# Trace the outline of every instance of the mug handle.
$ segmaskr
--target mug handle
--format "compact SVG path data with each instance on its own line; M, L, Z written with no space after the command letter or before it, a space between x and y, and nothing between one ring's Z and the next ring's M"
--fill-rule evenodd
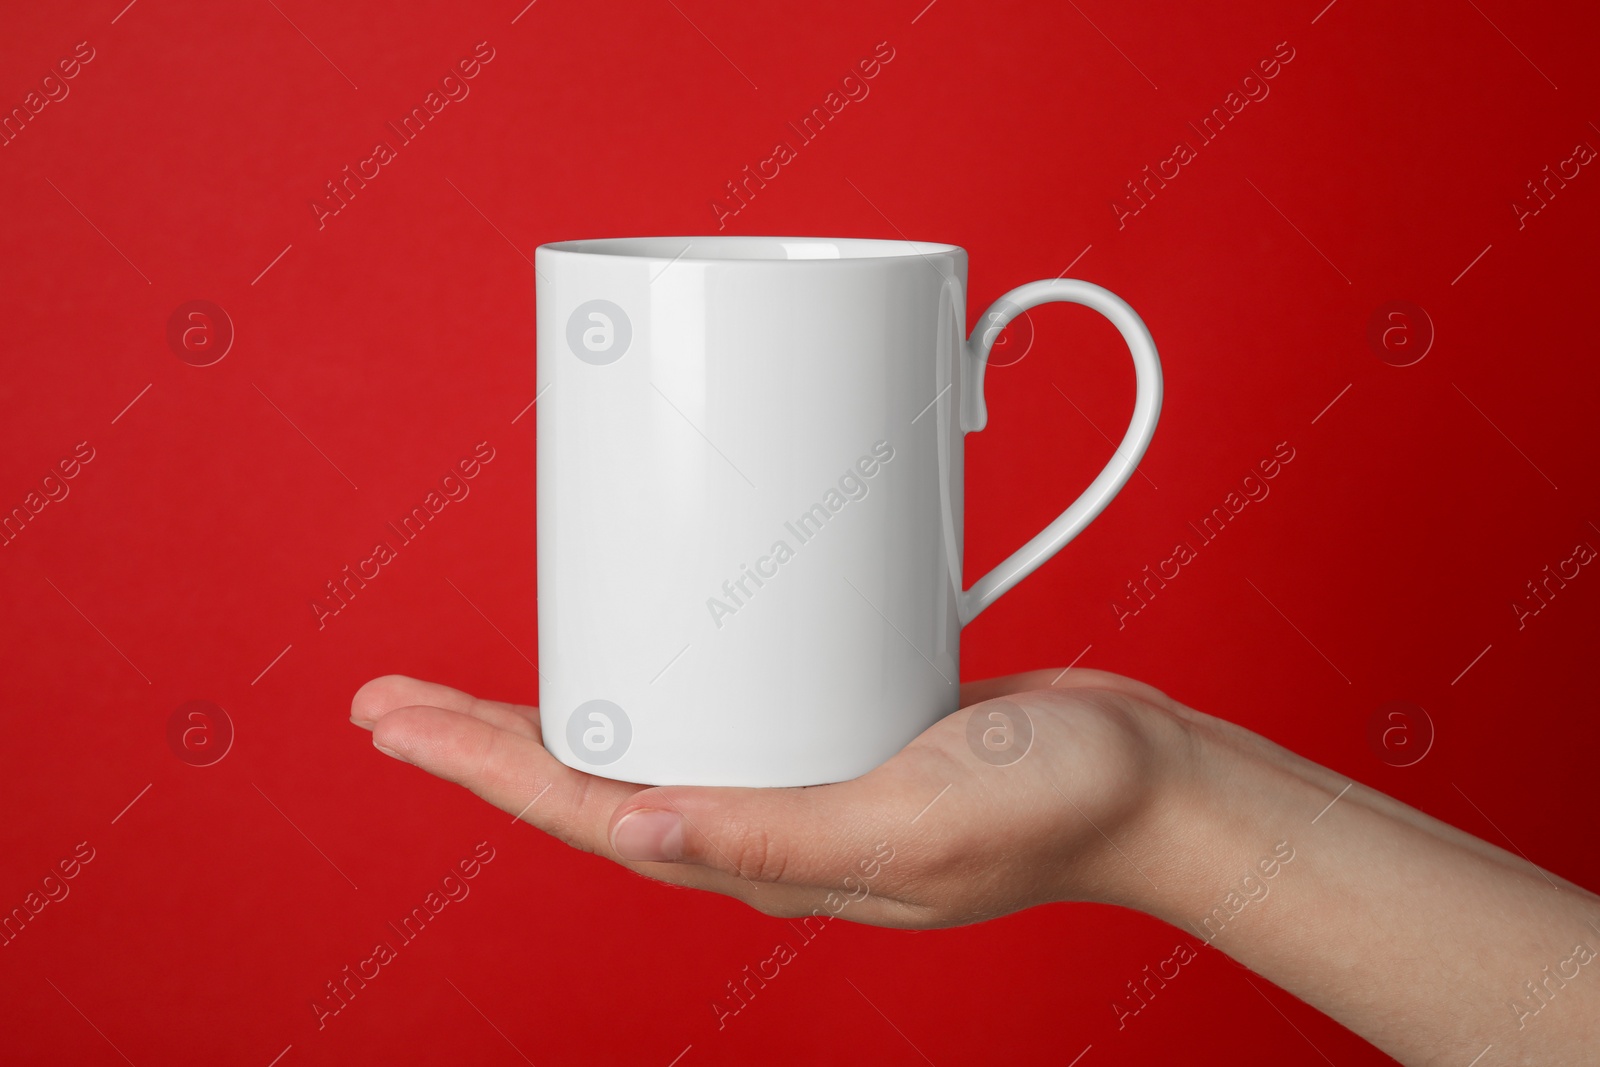
M1133 417L1115 455L1084 492L1047 527L957 597L959 618L963 626L1061 549L1095 519L1130 478L1153 437L1162 399L1162 375L1158 356L1148 328L1128 304L1105 288L1073 278L1030 282L1003 295L985 312L964 345L961 427L963 433L981 430L988 421L982 388L985 369L994 340L1007 323L1030 308L1055 300L1087 306L1108 318L1124 338L1134 360L1137 385Z

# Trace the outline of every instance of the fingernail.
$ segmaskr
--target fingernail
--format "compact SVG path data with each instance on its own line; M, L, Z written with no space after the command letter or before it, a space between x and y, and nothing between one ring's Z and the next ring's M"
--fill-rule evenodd
M680 816L672 812L656 810L639 810L626 815L617 825L612 836L612 847L624 859L636 861L675 862L683 858L683 828Z
M384 754L402 762L409 762L401 753L395 750L378 743L374 742L374 747Z
M366 720L360 720L351 715L350 719L351 723L370 732L373 728L373 722Z

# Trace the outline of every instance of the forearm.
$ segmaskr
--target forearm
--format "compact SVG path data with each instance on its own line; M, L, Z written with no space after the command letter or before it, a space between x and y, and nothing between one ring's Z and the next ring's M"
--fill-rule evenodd
M1145 822L1143 852L1158 890L1142 880L1130 881L1127 903L1183 928L1307 1001L1407 1064L1467 1064L1493 1044L1496 1062L1578 1063L1600 1044L1600 898L1531 864L1365 787L1317 765L1231 725L1198 714L1186 721L1191 742Z

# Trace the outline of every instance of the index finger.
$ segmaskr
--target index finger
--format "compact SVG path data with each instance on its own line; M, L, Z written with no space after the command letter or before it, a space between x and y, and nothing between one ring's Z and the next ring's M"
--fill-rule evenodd
M391 709L373 725L373 742L380 750L466 788L488 802L575 847L604 855L611 855L607 830L612 812L622 802L645 786L594 777L569 767L552 757L539 741L537 732L527 734L502 727L468 712L422 705Z

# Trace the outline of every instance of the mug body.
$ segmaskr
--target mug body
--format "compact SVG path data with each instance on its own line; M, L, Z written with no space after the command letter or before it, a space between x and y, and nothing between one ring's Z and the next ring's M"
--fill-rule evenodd
M882 763L933 722L957 709L962 527L961 360L967 256L957 247L906 242L804 238L695 237L576 241L543 246L537 251L537 555L540 700L544 744L563 763L605 777L647 784L792 786L849 780Z

